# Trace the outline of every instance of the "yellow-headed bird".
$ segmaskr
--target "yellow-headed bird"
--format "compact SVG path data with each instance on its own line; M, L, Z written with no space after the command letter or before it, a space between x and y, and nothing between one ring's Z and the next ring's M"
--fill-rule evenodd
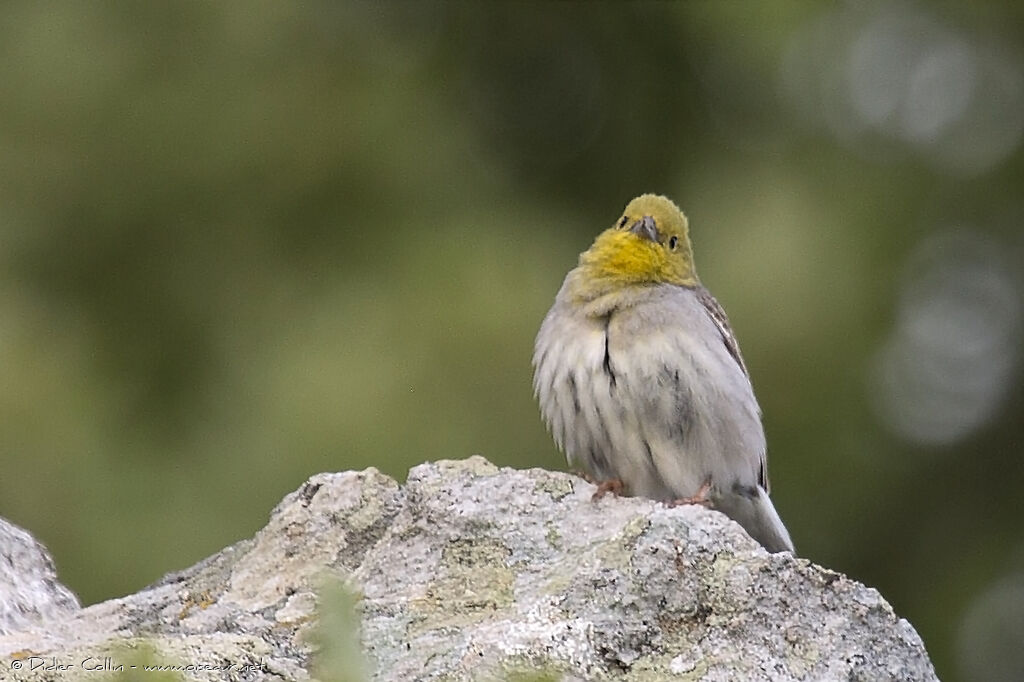
M706 503L730 516L769 551L793 551L792 542L769 497L765 436L751 382L724 310L697 278L686 217L670 199L646 193L630 202L614 226L601 233L568 274L537 335L534 357L534 387L546 424L571 465L576 466L607 487L623 487L627 493L660 500Z

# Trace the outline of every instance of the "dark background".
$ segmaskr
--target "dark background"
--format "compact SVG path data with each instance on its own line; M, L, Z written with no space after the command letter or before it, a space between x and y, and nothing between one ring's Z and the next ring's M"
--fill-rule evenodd
M3 3L0 15L0 514L30 530L53 550L61 578L89 603L125 594L255 532L278 500L316 472L376 467L400 480L419 461L481 454L502 466L564 468L539 419L530 388L532 339L567 269L633 196L648 191L668 194L688 212L701 276L732 316L765 415L775 502L803 556L875 586L918 629L945 680L1024 679L1024 554L1021 375L1024 220L1022 5L1012 3L823 5L818 3L556 4L284 4L267 2Z

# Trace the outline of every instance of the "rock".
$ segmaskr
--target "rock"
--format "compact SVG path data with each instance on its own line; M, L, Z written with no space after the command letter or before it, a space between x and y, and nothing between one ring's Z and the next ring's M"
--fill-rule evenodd
M75 595L57 580L53 561L45 547L25 530L0 518L0 635L40 624L49 619L66 616L78 609L80 605Z
M404 487L375 470L317 475L275 507L268 525L260 533L136 594L100 604L0 637L0 656L19 659L15 680L77 680L86 659L111 671L139 656L164 664L190 665L189 680L307 680L316 628L316 592L325 571L339 575L358 592L363 652L379 680L506 679L517 673L544 673L552 679L842 680L936 680L935 674L919 636L873 589L788 554L769 555L726 516L698 507L669 508L648 500L608 497L592 503L593 486L569 474L498 469L479 456L463 461L426 464L413 468ZM137 654L142 641L150 653Z

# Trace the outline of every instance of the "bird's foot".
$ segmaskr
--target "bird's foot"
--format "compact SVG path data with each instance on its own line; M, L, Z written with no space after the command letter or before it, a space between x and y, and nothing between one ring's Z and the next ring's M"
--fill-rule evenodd
M587 482L595 485L599 482L586 471L581 469L571 468L570 473L585 480Z
M666 501L667 507L675 507L685 505L700 505L710 509L713 505L712 501L709 499L708 494L711 489L711 480L707 479L693 496Z
M618 497L622 495L624 490L624 484L622 480L618 479L608 479L597 483L597 489L592 497L592 501L597 501L610 492L614 497Z

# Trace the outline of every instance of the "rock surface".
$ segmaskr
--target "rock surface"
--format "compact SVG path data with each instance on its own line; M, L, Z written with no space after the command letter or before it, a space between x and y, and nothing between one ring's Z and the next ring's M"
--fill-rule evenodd
M316 589L326 571L339 575L358 592L363 648L376 680L503 679L526 672L547 674L549 679L830 680L935 680L934 671L919 636L876 592L841 575L789 555L769 555L726 516L697 507L669 508L647 500L606 498L592 503L593 485L561 472L501 470L480 458L416 466L403 487L375 470L317 475L275 507L268 525L260 533L136 594L63 614L61 608L0 637L0 678L20 680L79 680L90 665L106 671L131 664L131 651L144 643L158 663L185 666L185 680L307 680L316 628Z
M38 624L45 620L70 614L80 607L74 594L57 580L53 561L43 545L25 530L0 518L0 636Z

